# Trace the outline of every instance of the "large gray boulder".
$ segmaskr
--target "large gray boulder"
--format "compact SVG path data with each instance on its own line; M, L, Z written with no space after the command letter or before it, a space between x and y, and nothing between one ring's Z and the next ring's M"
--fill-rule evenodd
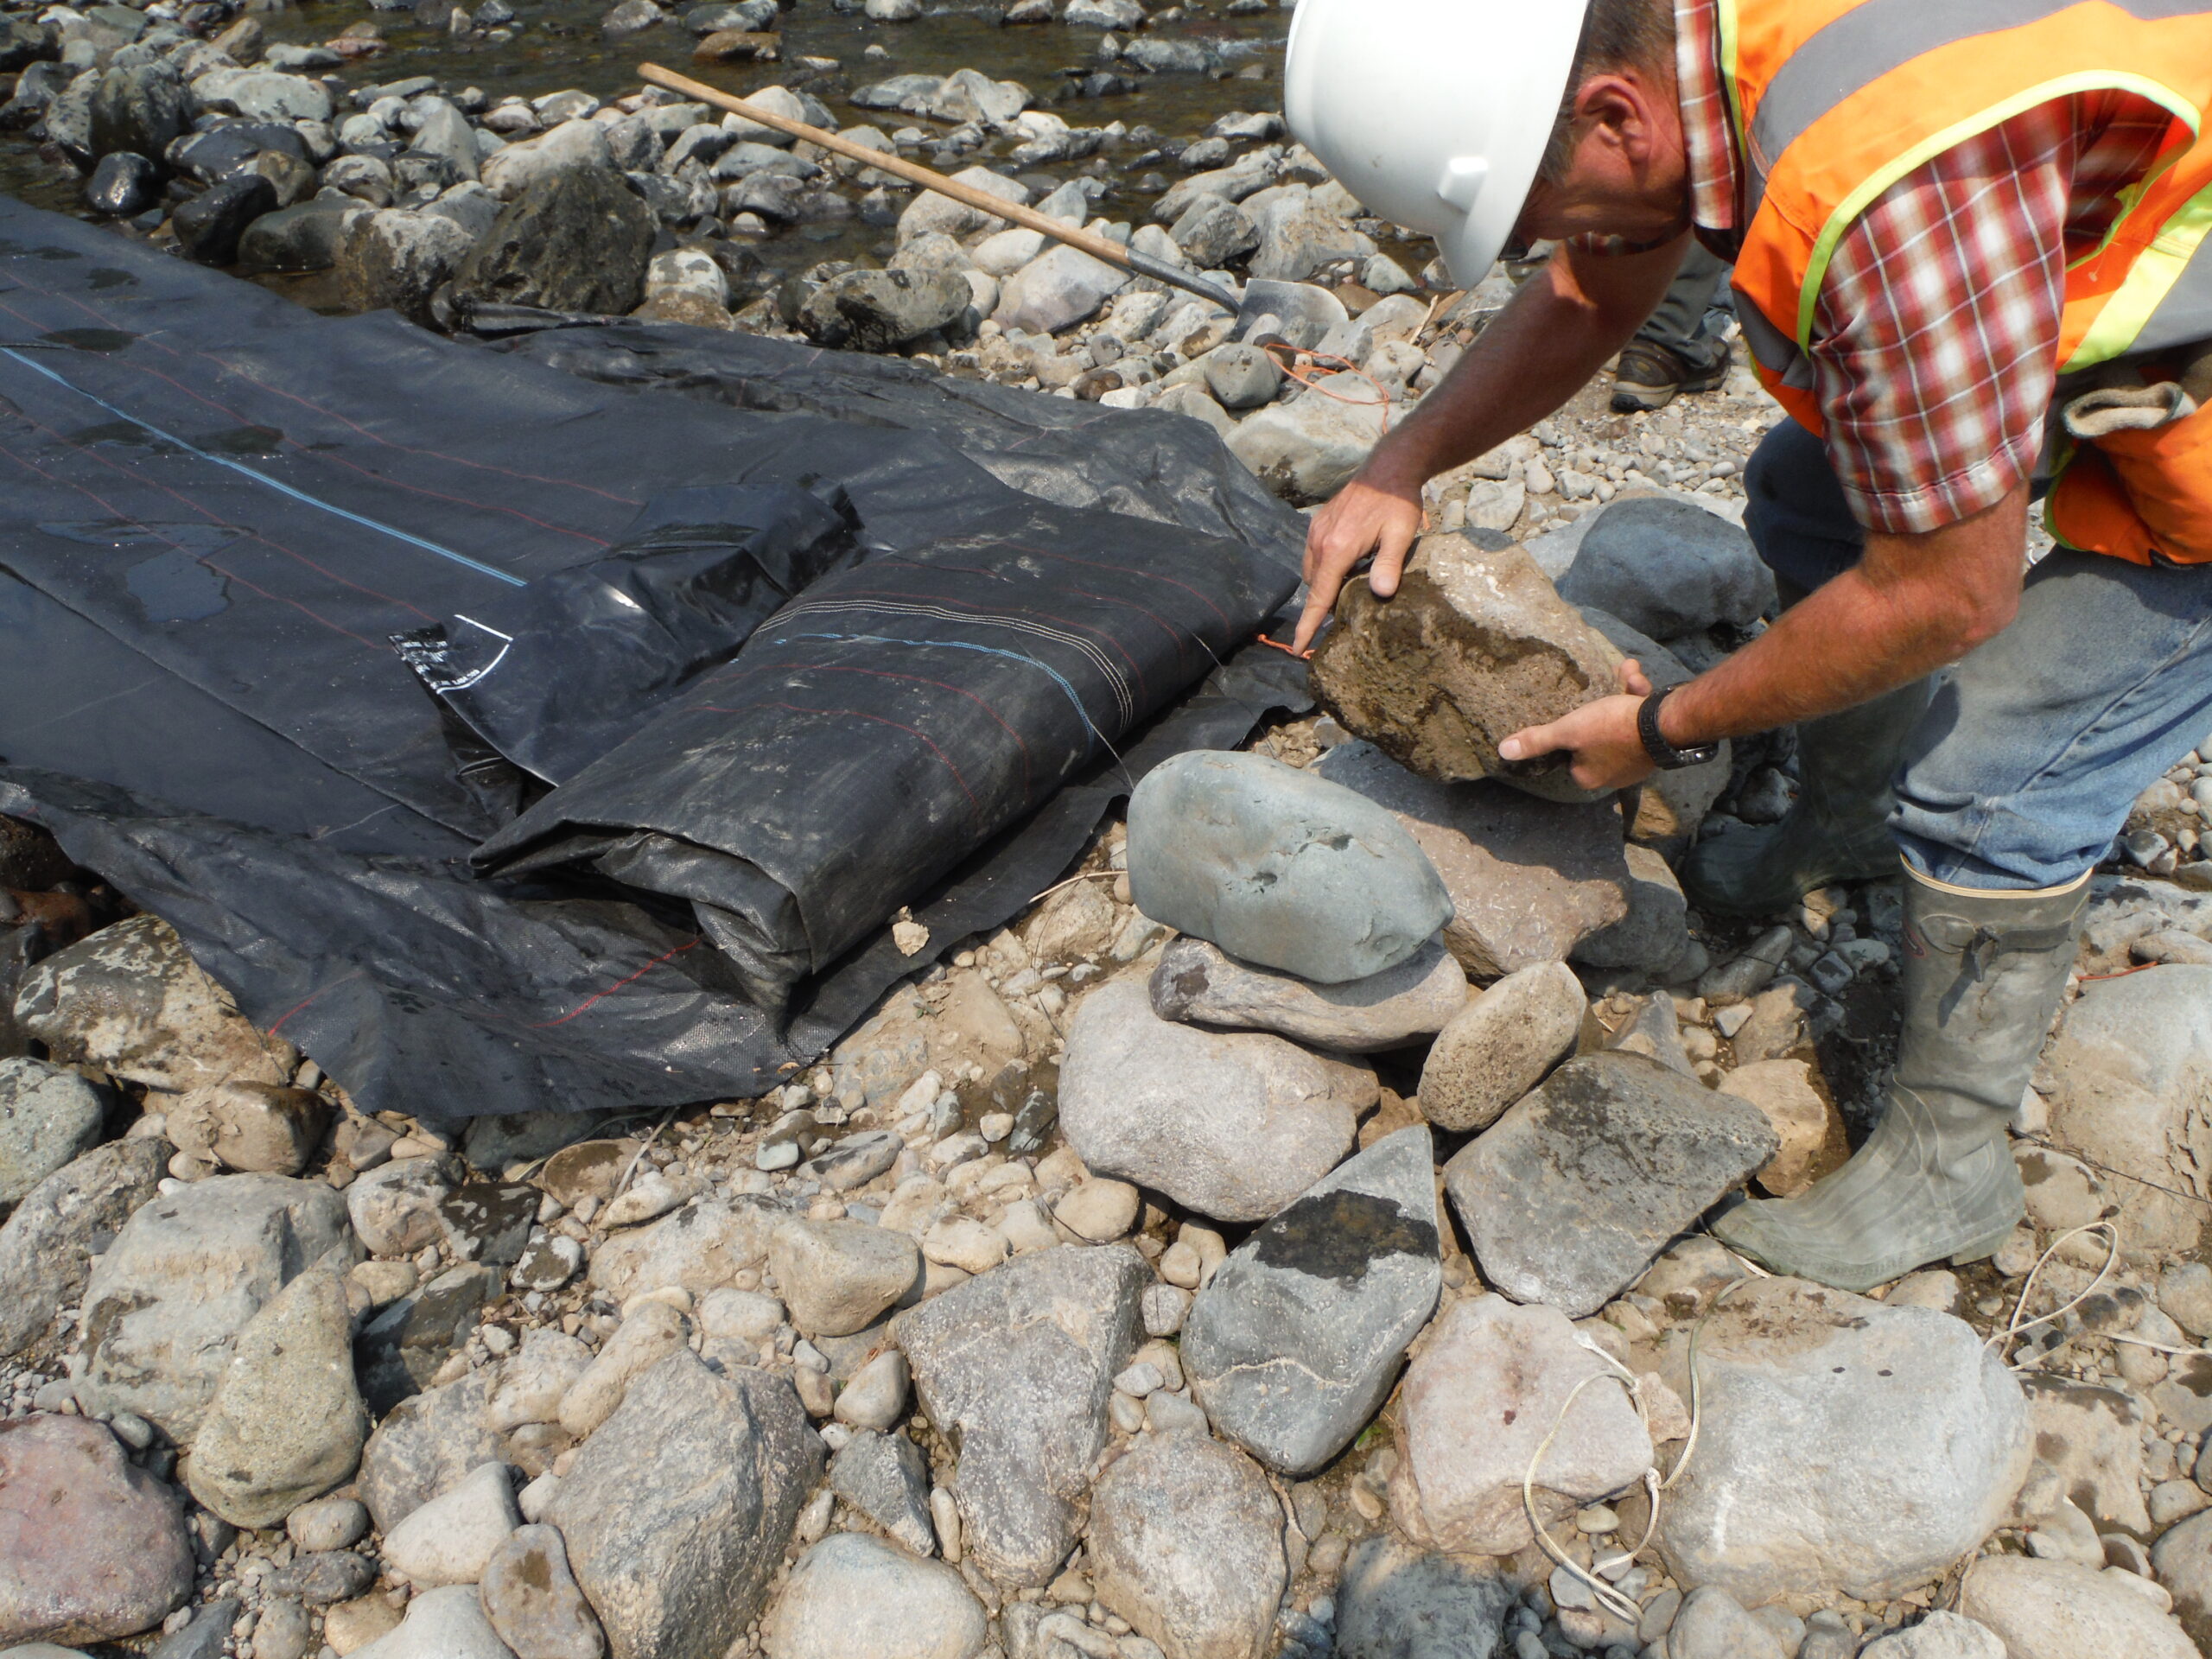
M458 270L476 244L467 231L450 218L423 212L388 208L356 213L341 224L336 260L340 296L349 309L359 311L389 308L419 323L429 321L431 296Z
M605 1630L612 1659L719 1659L762 1609L770 1578L782 1562L799 1512L823 1472L823 1446L788 1381L741 1367L720 1374L682 1350L631 1382L620 1407L583 1445L544 1517L566 1540L571 1567Z
M1547 801L1497 783L1443 783L1412 772L1365 741L1341 744L1324 755L1315 768L1323 778L1356 791L1392 812L1424 852L1443 882L1454 910L1443 940L1471 976L1486 982L1541 963L1565 961L1586 938L1625 917L1630 876L1624 853L1620 810L1613 802L1567 803Z
M201 1504L237 1526L256 1529L276 1525L298 1505L331 1490L354 1473L369 1427L353 1370L351 1318L344 1285L327 1266L298 1274L240 1332L230 1366L218 1383L186 1467L186 1483Z
M946 271L860 270L845 273L818 287L801 307L799 328L815 343L832 349L887 353L961 321L973 302L972 289L962 276Z
M1780 1139L1759 1109L1641 1055L1612 1051L1569 1060L1446 1165L1446 1187L1469 1236L1486 1281L1518 1300L1554 1306L1575 1319L1593 1313L1633 1281L1671 1239L1775 1155Z
M1774 576L1757 555L1746 531L1717 514L1678 499L1637 496L1602 507L1580 538L1573 563L1559 581L1559 594L1575 605L1595 607L1662 643L1720 624L1745 627L1777 604Z
M653 212L611 165L558 167L531 180L501 208L487 235L468 252L454 275L457 292L473 301L587 312L627 313L641 301L655 233Z
M1734 1291L1710 1314L1698 1344L1699 1443L1662 1511L1658 1544L1679 1581L1721 1586L1752 1607L1784 1597L1889 1599L1929 1582L1975 1549L2004 1520L2034 1456L2030 1415L2018 1381L1966 1323L1926 1308L1892 1306L1791 1279L1758 1279ZM1687 1399L1689 1382L1683 1351L1670 1348L1662 1375Z
M1327 984L1365 978L1407 961L1452 917L1451 901L1427 857L1392 816L1351 790L1257 754L1197 750L1171 759L1148 772L1130 798L1126 862L1135 905L1155 921L1205 939L1246 961Z
M1429 1318L1440 1292L1440 1226L1429 1131L1416 1126L1382 1139L1307 1192L1234 1251L1198 1294L1184 1324L1179 1357L1217 1432L1282 1473L1305 1476L1331 1461L1362 1430L1388 1394L1406 1348Z
M1384 408L1369 378L1349 372L1326 375L1295 397L1262 407L1236 424L1228 439L1229 450L1275 493L1294 505L1315 505L1332 497L1363 465L1384 431Z
M1048 335L1069 328L1093 315L1133 280L1129 274L1077 249L1057 244L1003 282L994 318L1007 329Z
M108 68L95 86L92 99L92 149L97 156L127 151L157 162L174 141L191 129L191 97L174 66L163 60L121 68Z
M1283 1513L1264 1474L1243 1454L1201 1434L1150 1435L1107 1471L1094 1491L1089 1548L1097 1599L1173 1659L1258 1659L1266 1652L1288 1576L1282 1546Z
M1241 962L1205 940L1185 937L1168 944L1148 983L1154 1009L1162 1019L1226 1029L1266 1031L1322 1048L1359 1053L1399 1047L1440 1031L1467 1004L1468 990L1465 972L1440 941L1433 940L1405 962L1368 978L1327 986Z
M92 1271L81 1325L86 1334L84 1381L105 1408L129 1409L155 1423L180 1443L189 1444L249 1323L292 1279L352 1238L342 1198L328 1185L266 1174L236 1174L185 1185L137 1209Z
M34 1058L0 1058L0 1210L18 1203L43 1180L90 1149L99 1141L106 1108L101 1091L75 1072Z
M1311 1052L1279 1037L1259 1033L1217 1033L1162 1020L1154 1012L1144 978L1126 975L1090 993L1071 1020L1059 1079L1059 1121L1069 1143L1092 1172L1158 1190L1200 1213L1225 1221L1261 1221L1281 1211L1333 1167L1354 1145L1358 1115L1379 1099L1379 1084L1367 1068Z
M891 1336L909 1358L917 1393L931 1421L961 1446L953 1488L966 1548L994 1577L1015 1585L1043 1585L1056 1573L1081 1529L1091 1464L1104 1446L1112 1379L1127 1363L1141 1337L1140 1294L1151 1274L1135 1251L1120 1246L1054 1248L1020 1256L897 1316Z
M1459 535L1432 534L1418 542L1394 597L1384 602L1361 581L1347 584L1311 664L1311 683L1317 697L1341 724L1415 772L1449 782L1495 778L1548 799L1586 802L1599 796L1574 784L1560 755L1505 763L1497 747L1508 736L1618 690L1619 653L1560 595L1524 548L1486 532L1491 547Z
M176 932L156 916L143 913L100 931L33 965L25 972L13 1013L23 1032L44 1043L56 1063L89 1065L150 1088L175 1092L232 1079L289 1084L299 1058L288 1042L257 1032L238 1013L232 997L196 966Z
M1399 1400L1398 1462L1392 1474L1391 1506L1398 1529L1422 1547L1490 1555L1512 1555L1535 1540L1524 1503L1523 1481L1535 1465L1534 1500L1548 1528L1585 1505L1635 1484L1651 1463L1654 1448L1645 1425L1605 1360L1581 1342L1568 1319L1553 1308L1519 1306L1495 1294L1457 1302L1440 1319L1410 1366Z
M138 1208L156 1196L168 1154L167 1144L156 1139L136 1138L100 1146L43 1179L20 1204L0 1230L0 1357L19 1354L48 1329L60 1307L77 1305L90 1279L96 1246L104 1249Z

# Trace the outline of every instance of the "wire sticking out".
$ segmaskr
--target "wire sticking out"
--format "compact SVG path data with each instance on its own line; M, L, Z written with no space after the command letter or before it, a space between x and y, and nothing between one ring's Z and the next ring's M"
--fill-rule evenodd
M1380 409L1383 432L1387 433L1390 426L1390 410L1396 401L1375 377L1339 355L1300 350L1281 342L1269 341L1261 346L1277 364L1286 377L1308 391L1351 407ZM1325 361L1340 365L1339 372L1348 372L1372 386L1377 395L1374 400L1353 399L1322 385L1301 369L1302 363L1313 365Z
M2027 1274L2012 1315L2003 1332L1993 1332L1984 1346L1994 1344L1997 1357L2012 1370L2020 1370L2008 1357L2012 1344L2028 1332L2057 1320L2092 1295L2117 1266L2121 1249L2119 1229L2114 1222L2101 1220L2074 1228L2060 1235L2044 1249ZM2048 1313L2031 1319L2024 1318L2039 1274L2062 1245L2075 1236L2093 1233L2103 1235L2107 1245L2106 1260L2088 1286Z

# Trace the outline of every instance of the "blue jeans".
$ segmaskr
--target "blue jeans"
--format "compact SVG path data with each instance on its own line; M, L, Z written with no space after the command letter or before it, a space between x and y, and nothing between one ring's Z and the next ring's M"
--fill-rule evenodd
M2016 620L1940 677L1930 709L1906 742L1890 826L1909 863L1933 879L1980 890L2033 890L2067 884L2106 856L2138 795L2212 730L2212 567L2139 567L2113 557L2058 550L2030 570ZM1747 528L1762 558L1784 583L1808 592L1858 561L1865 543L1818 439L1793 421L1770 430L1746 467Z

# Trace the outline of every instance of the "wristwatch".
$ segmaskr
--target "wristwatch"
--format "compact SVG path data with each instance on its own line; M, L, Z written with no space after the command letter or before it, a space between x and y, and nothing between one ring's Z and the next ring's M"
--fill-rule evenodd
M1646 697L1640 706L1637 717L1638 735L1643 749L1656 766L1669 771L1702 765L1715 759L1720 751L1718 742L1710 742L1681 749L1672 745L1662 734L1658 717L1660 706L1674 687L1656 690Z

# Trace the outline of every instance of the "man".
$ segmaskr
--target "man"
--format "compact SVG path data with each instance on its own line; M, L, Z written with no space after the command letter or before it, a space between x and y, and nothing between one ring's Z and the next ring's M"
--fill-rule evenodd
M1616 364L1611 407L1616 412L1656 411L1667 407L1677 395L1712 391L1725 383L1731 364L1730 346L1721 329L1714 326L1713 306L1728 274L1728 265L1700 244L1693 243L1657 308L1622 351Z
M1803 793L1782 825L1700 843L1681 871L1694 903L1711 912L1771 912L1815 886L1904 870L1904 1033L1886 1116L1847 1165L1797 1199L1737 1207L1714 1231L1774 1268L1862 1290L1931 1261L1989 1255L2024 1212L2005 1131L2065 988L2088 878L2139 794L2212 725L2212 143L2195 132L2212 94L2212 15L2145 1L1594 0L1579 20L1572 0L1301 0L1285 79L1292 125L1370 206L1437 234L1461 280L1477 278L1509 236L1560 239L1560 251L1310 527L1304 645L1360 560L1387 597L1421 524L1420 486L1550 413L1630 338L1695 244L1735 264L1736 308L1763 379L1789 410L1747 468L1747 526L1788 607L1758 641L1661 699L1630 666L1624 691L1507 741L1509 760L1565 750L1586 787L1625 787L1702 744L1799 722ZM1393 86L1389 119L1361 111L1409 27L1458 90ZM2040 460L2064 463L2047 512L2063 548L2025 572L2024 531Z

